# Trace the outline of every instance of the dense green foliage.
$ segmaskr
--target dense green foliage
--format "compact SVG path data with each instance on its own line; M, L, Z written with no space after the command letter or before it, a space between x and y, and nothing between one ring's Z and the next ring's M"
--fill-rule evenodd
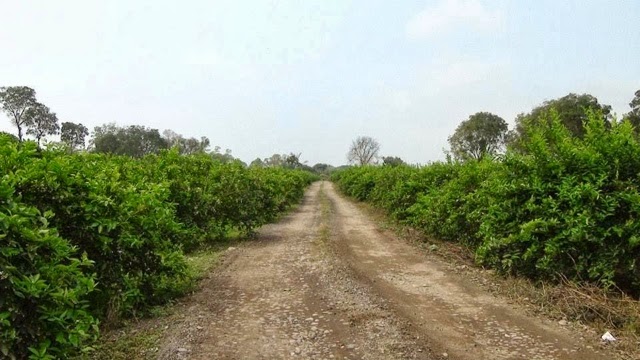
M344 192L360 200L369 201L385 209L395 218L421 229L426 233L444 240L461 242L475 251L478 262L506 273L519 274L534 278L552 279L560 275L580 281L599 283L604 286L616 285L634 295L640 294L640 224L637 220L640 214L640 145L629 122L607 124L600 112L589 112L583 137L575 137L562 123L558 113L553 111L543 115L545 119L527 134L530 139L524 152L509 151L501 158L462 162L436 163L423 167L354 167L335 174L333 178Z
M6 136L0 136L0 309L0 357L58 358L73 355L86 348L97 335L97 321L110 321L143 311L150 306L163 303L189 289L194 282L182 252L205 242L217 239L233 228L248 232L273 219L280 212L300 199L312 176L305 172L281 169L248 169L237 163L221 163L206 155L180 156L177 149L138 159L98 154L70 154L66 152L41 151L31 142L19 144Z

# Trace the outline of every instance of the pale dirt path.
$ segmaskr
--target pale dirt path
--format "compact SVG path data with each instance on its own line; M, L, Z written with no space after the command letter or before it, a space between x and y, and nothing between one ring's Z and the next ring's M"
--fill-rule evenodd
M409 335L402 321L387 309L385 302L356 280L349 270L335 257L327 243L328 213L323 214L321 200L321 188L329 185L318 182L311 186L299 208L276 224L269 225L260 229L257 239L250 244L231 251L224 266L202 284L202 289L190 299L182 317L178 319L171 334L165 341L159 353L160 359L335 359L431 359L426 348Z
M580 335L549 321L545 321L524 315L524 311L513 306L482 289L463 275L457 273L440 258L419 253L415 248L391 234L380 230L357 206L338 195L331 184L326 184L325 191L332 204L336 221L334 225L334 240L351 267L356 273L369 280L369 284L376 292L389 301L390 306L398 311L399 315L411 321L415 326L415 331L430 339L432 348L447 352L452 358L471 359L610 359L612 355L605 356L583 341L575 341Z
M552 323L527 317L512 306L488 293L451 270L441 259L420 253L416 248L380 229L357 207L337 194L331 183L319 182L311 186L299 208L276 224L262 227L255 242L230 251L223 265L201 284L201 289L185 302L159 352L160 359L458 359L595 359L608 358L582 346L571 338L578 336Z

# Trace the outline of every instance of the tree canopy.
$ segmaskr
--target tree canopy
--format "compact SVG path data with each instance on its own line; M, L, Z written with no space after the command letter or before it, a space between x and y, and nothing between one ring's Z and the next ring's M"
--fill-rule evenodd
M387 156L382 158L384 167L385 166L399 166L405 164L405 162L399 157Z
M332 172L335 168L334 166L328 164L322 163L318 163L312 166L312 171L319 174L328 174Z
M285 161L285 167L295 169L299 169L304 167L305 166L301 161L301 153L297 153L297 154L293 152L286 156Z
M138 125L133 125L126 127L120 127L113 124L105 124L94 129L93 150L99 153L108 153L118 155L126 155L134 157L141 157L150 154L158 153L160 150L169 148L169 142L161 136L158 130Z
M625 119L628 119L636 129L636 132L640 132L640 90L635 91L635 96L629 104L631 111L625 115Z
M516 119L516 128L510 140L515 147L520 147L519 144L526 140L528 130L534 127L549 118L545 115L552 109L556 110L562 123L570 132L573 136L580 137L584 136L584 125L589 111L597 111L601 112L606 123L609 124L611 116L611 106L599 103L597 98L589 94L580 94L571 93L561 98L546 101L533 109L530 113L524 114L519 114Z
M215 146L213 151L208 153L210 156L215 159L223 163L226 163L234 161L238 161L245 165L242 166L246 166L246 165L238 159L234 158L230 149L226 149L223 153L220 146Z
M73 151L85 148L85 141L86 137L89 133L88 128L82 124L78 124L71 122L63 122L61 128L61 134L60 132L61 141L67 145Z
M453 135L448 138L454 158L461 160L474 159L480 159L485 156L495 154L504 147L508 126L505 120L494 114L487 112L479 112L472 115L458 126Z
M256 167L261 168L266 167L265 164L262 159L258 157L251 162L249 166L252 167Z
M166 139L170 147L175 147L179 149L180 154L188 155L198 153L204 153L208 152L211 144L209 139L203 136L199 139L193 137L189 138L186 138L179 134L171 130L165 130L163 133L164 138Z
M23 129L28 125L30 119L26 112L37 104L35 89L24 86L11 86L9 87L0 87L0 106L9 118L13 126L17 127L18 133L18 141L22 143L24 135Z
M58 134L60 127L58 123L58 119L56 114L50 111L48 107L40 103L36 103L28 109L27 109L24 115L26 119L27 130L25 134L33 136L36 140L39 147L42 139L49 135L54 135Z

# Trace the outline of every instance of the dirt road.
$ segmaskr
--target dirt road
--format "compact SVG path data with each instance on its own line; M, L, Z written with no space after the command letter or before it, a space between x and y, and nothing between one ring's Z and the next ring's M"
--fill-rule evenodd
M262 228L255 242L228 251L225 261L187 302L184 312L175 323L159 352L161 359L484 359L594 359L611 358L566 328L554 322L527 317L523 311L488 293L460 274L438 257L424 254L411 245L382 230L355 205L337 194L331 183L319 182L312 185L298 208L279 222Z

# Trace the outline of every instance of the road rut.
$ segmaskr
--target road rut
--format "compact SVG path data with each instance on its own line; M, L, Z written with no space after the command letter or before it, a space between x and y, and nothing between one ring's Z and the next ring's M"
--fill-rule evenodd
M159 353L160 359L493 359L595 359L612 358L578 340L579 335L555 323L527 316L519 309L487 292L461 275L451 271L452 267L436 256L428 255L390 233L382 230L354 204L340 196L330 182L316 182L309 188L301 205L280 221L261 228L255 241L228 251L225 261L187 302L183 314L177 318Z

